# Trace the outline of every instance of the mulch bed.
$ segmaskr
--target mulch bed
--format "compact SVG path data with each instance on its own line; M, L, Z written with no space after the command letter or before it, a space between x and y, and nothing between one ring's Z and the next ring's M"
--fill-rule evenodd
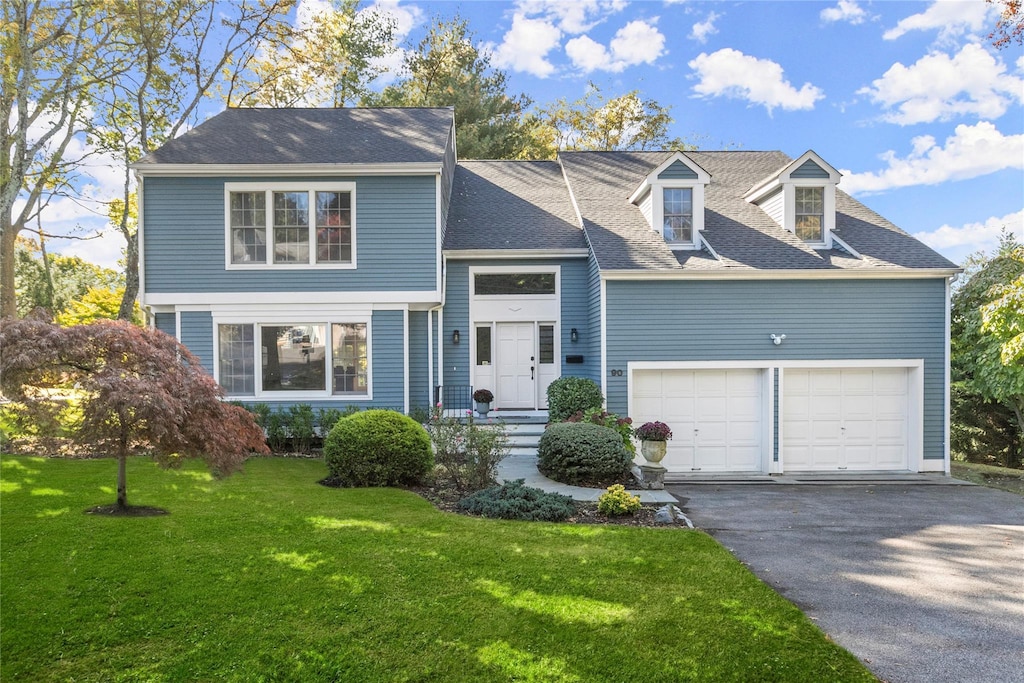
M113 504L98 506L84 510L86 514L121 517L146 517L161 516L169 514L165 509L147 506L134 506L130 505L123 507Z

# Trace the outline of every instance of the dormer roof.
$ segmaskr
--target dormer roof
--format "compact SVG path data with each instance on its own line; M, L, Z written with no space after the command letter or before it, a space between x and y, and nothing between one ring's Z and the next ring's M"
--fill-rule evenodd
M795 180L820 179L834 185L838 184L841 178L841 173L812 150L808 150L801 156L785 165L767 177L752 186L745 194L746 201L755 203L778 188L783 184Z
M637 203L653 185L664 182L683 181L706 184L712 180L710 174L684 152L678 151L670 154L645 177L629 198L630 203Z

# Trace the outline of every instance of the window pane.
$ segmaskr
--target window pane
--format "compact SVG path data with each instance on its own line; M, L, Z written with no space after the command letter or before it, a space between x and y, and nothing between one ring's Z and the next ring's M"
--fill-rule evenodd
M476 328L476 365L491 365L491 330L490 326L480 326Z
M515 273L513 274L479 274L475 276L475 295L543 295L555 293L555 273Z
M274 192L274 263L309 263L309 218L308 205L309 197L307 192Z
M333 394L360 394L364 395L368 393L368 367L366 333L366 325L362 323L332 324L333 373Z
M317 263L352 263L351 219L351 194L347 192L316 192L317 259Z
M262 360L263 378L262 385L263 391L323 391L325 387L326 356L325 351L325 328L321 325L295 325L271 326L261 326Z
M670 243L691 242L693 238L692 231L693 214L692 195L692 188L665 188L663 192L663 234L666 241Z
M539 362L542 364L550 364L554 363L554 326L550 325L539 325Z
M264 192L231 192L230 197L231 263L266 263L266 219L265 196Z
M254 395L254 341L253 326L249 324L232 324L219 326L219 380L227 395Z
M795 191L795 234L802 240L812 242L820 242L824 240L823 230L824 206L823 198L825 189L818 187L797 187Z

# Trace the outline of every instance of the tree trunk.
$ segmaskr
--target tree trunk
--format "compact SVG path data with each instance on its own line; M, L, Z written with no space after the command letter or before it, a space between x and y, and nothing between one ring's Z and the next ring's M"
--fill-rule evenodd
M15 317L17 313L15 291L15 248L17 232L12 224L11 214L9 212L0 217L0 318L7 317Z
M1017 434L1007 451L1007 457L1008 461L1005 465L1010 468L1018 468L1024 461L1024 410L1018 402L1014 402L1009 405L1017 420Z
M126 481L126 463L127 457L125 453L118 455L118 470L117 493L117 506L120 508L127 508Z
M138 295L140 282L139 277L139 264L138 237L136 232L135 234L124 234L127 244L125 255L125 289L118 313L118 319L131 321L134 314L135 301Z

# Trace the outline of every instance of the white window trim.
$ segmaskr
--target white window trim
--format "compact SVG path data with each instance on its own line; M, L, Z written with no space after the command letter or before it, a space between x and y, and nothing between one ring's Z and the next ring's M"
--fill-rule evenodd
M692 233L690 242L665 242L673 250L695 250L701 248L700 234L704 229L704 193L705 183L697 179L691 180L657 180L651 182L652 202L652 228L664 238L664 189L692 189Z
M357 268L357 211L356 182L225 182L224 187L225 270L351 270ZM310 262L278 264L273 263L273 192L297 192L306 191L309 195L309 248ZM348 263L316 263L315 195L317 191L328 192L348 192L350 197L352 252L352 260ZM231 209L230 196L232 192L264 192L266 196L266 263L232 263Z
M836 192L836 185L829 180L822 178L809 178L805 179L791 179L783 182L784 202L784 228L795 235L796 201L795 203L796 187L817 187L823 189L823 241L802 241L805 245L813 249L822 249L827 250L833 248L832 232L835 228L836 210L835 202Z
M220 371L219 326L226 324L246 324L254 326L254 394L227 394L226 398L233 400L315 401L360 402L373 401L373 352L371 315L354 315L332 316L328 319L311 319L300 316L283 317L279 315L255 318L232 315L214 316L213 318L213 359L215 380L220 384ZM325 355L325 369L333 368L333 339L331 331L331 324L366 324L367 362L367 392L363 394L346 393L342 394L333 394L333 375L327 372L324 390L290 391L266 391L262 389L262 351L260 327L264 325L276 326L287 325L324 325L326 332Z

